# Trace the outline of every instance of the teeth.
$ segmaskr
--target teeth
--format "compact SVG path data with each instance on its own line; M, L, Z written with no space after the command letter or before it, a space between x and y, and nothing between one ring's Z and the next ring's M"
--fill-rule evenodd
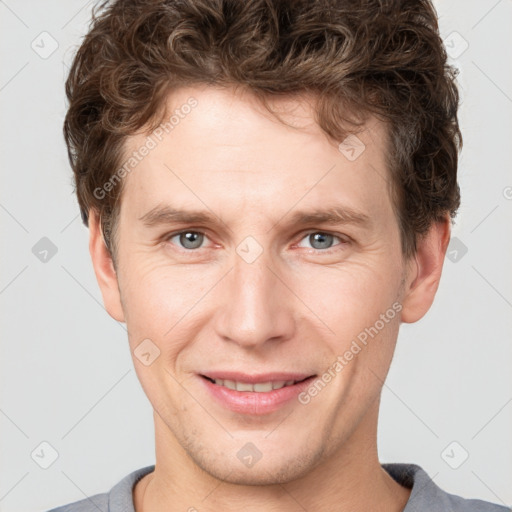
M239 391L253 391L253 385L248 383L246 383L236 382L236 390Z
M253 384L233 381L229 380L215 379L215 384L226 387L232 390L242 391L257 392L271 392L269 391L280 389L285 386L289 386L294 384L296 382L294 380L284 381L279 381Z
M224 380L223 385L228 388L234 390L236 390L236 384L234 381L228 380ZM217 384L217 381L216 382Z
M273 387L271 382L267 382L269 383L257 383L253 385L253 390L256 392L268 392L272 391Z

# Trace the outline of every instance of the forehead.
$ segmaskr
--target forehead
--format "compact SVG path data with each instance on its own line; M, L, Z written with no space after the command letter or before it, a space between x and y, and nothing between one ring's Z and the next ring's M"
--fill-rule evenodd
M248 213L258 207L258 214L264 216L273 210L289 208L300 201L302 207L338 201L356 210L364 205L370 215L390 208L388 171L386 164L386 132L384 124L371 117L356 136L343 141L330 141L315 121L314 97L291 97L271 100L271 107L279 113L285 124L268 113L253 95L245 91L204 86L183 88L172 92L167 99L167 110L162 123L153 132L129 137L126 143L126 159L139 152L136 164L126 176L121 204L128 200L141 216L157 204L176 200L201 206L201 197L208 198L212 207ZM140 153L144 146L150 147L141 158Z

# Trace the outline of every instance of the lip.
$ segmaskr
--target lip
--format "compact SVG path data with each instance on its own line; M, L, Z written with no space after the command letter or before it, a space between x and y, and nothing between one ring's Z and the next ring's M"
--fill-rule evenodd
M305 380L296 384L267 392L236 391L213 383L203 375L198 375L199 379L217 403L234 412L247 415L254 415L259 416L272 413L278 410L296 399L297 395L307 388L316 377L316 375L307 376L301 375ZM301 374L278 373L250 376L234 372L210 372L207 377L221 379L236 380L249 383L268 382L274 380L300 380ZM219 376L213 377L214 374ZM295 400L297 404L299 400Z

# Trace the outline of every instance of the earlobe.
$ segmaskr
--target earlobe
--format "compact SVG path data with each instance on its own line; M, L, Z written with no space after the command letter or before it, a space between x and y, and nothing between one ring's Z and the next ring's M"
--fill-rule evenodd
M117 276L112 259L111 255L105 244L98 214L94 210L90 210L89 215L89 249L95 273L102 295L105 308L111 317L118 321L123 322L125 321L120 295Z
M421 319L431 307L440 281L445 255L450 238L450 219L447 215L443 220L433 223L428 232L418 240L416 254L409 264L406 286L402 303L403 306L401 320L406 323L412 323Z

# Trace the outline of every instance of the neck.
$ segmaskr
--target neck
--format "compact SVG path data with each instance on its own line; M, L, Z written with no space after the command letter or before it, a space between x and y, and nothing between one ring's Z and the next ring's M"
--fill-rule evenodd
M376 431L378 407L376 407L356 430L334 453L324 456L312 471L295 480L267 485L243 485L231 483L228 478L221 480L202 470L189 456L159 416L155 413L156 455L155 470L138 482L134 490L134 503L136 512L160 512L172 510L200 510L206 512L233 512L242 509L246 512L294 512L298 509L313 510L335 510L339 512L358 510L379 510L387 512L403 512L411 491L399 485L381 466L378 460L376 442Z

